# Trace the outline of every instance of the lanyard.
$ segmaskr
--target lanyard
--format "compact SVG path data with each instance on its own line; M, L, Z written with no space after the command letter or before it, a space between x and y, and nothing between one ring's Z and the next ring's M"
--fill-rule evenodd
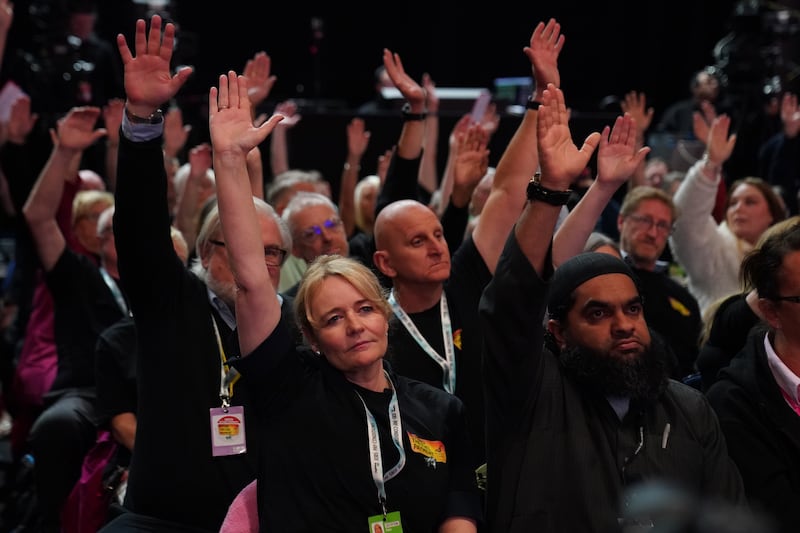
M399 459L396 465L384 474L378 427L374 417L369 410L361 395L356 392L364 407L367 420L367 433L370 449L369 449L372 477L378 491L378 497L384 516L387 516L385 483L397 475L405 465L405 456L402 438L402 426L396 390L388 374L383 370L392 389L392 397L388 407L391 436L396 449L399 453Z
M99 269L104 281L110 290L124 316L132 316L125 300L121 293L117 284L104 267L100 267Z
M800 415L800 404L790 395L782 388L780 388L781 393L789 406L794 410L796 414Z
M225 364L227 360L216 321L212 315L212 322L220 355L221 367L220 398L223 410L227 412L227 408L230 407L230 400L232 393L234 383L239 379L240 375L237 370Z
M388 300L395 314L412 337L428 356L441 367L443 375L443 387L446 392L454 394L456 386L456 365L452 332L449 310L445 294L443 291L440 300L441 324L445 354L444 358L436 352L418 330L413 322L396 300L393 290Z

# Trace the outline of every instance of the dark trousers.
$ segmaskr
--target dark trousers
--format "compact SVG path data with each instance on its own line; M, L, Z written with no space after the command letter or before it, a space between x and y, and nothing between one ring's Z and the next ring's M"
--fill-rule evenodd
M65 393L42 412L33 425L29 439L30 448L34 458L34 475L40 515L41 532L59 531L61 507L74 486L79 479L84 457L96 440L96 436L94 394L77 391Z

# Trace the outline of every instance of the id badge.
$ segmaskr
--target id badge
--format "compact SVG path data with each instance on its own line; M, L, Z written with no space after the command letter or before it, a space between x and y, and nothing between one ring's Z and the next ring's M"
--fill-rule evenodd
M245 426L243 410L243 406L230 406L225 410L221 407L210 409L211 438L212 452L212 456L222 456L242 454L246 452Z
M400 512L391 512L386 514L385 521L383 515L376 515L368 518L368 533L403 533L400 515Z

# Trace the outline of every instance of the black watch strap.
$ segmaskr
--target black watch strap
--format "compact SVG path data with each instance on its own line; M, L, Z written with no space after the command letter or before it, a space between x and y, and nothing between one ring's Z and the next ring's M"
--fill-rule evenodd
M404 121L422 121L427 117L427 113L412 113L410 105L407 101L401 109L402 115Z
M573 190L569 189L561 191L556 191L542 186L540 182L541 174L537 172L528 184L527 191L527 197L529 201L541 201L550 205L559 206L567 204L571 198Z

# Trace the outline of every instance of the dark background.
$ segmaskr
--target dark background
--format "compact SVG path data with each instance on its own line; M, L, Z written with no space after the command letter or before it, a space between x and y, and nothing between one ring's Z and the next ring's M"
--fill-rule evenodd
M558 2L517 2L494 0L475 10L473 4L454 0L412 3L282 2L171 0L165 14L179 25L176 61L194 66L195 73L179 95L186 120L195 124L195 143L204 140L205 106L209 87L216 83L218 75L230 69L239 71L255 53L264 49L272 58L272 72L279 78L263 111L270 112L277 102L290 98L299 100L303 119L290 133L290 164L300 168L318 168L331 180L337 179L346 150L344 128L355 107L373 96L373 72L380 63L384 46L400 54L407 71L417 80L427 71L439 87L492 87L496 76L531 76L530 63L522 51L537 23L554 16L561 24L566 43L559 60L561 84L572 112L573 132L577 138L610 122L619 111L618 101L629 90L643 91L656 111L656 122L666 106L689 95L689 79L698 68L719 62L713 51L722 38L735 38L727 50L733 84L744 85L761 100L766 75L778 74L782 89L797 91L796 32L780 34L763 14L786 6L796 27L796 0L780 2L694 0L591 2L584 0L565 0ZM132 36L135 18L150 16L147 8L130 0L99 0L97 33L113 43L117 32ZM394 143L400 126L396 117L369 117L366 125L374 134L363 165L365 172L372 172L377 155ZM29 6L44 0L17 0L8 51L27 45L37 30L28 18ZM491 146L494 165L520 118L507 115ZM460 112L441 116L440 157L446 148L446 138ZM66 0L53 0L54 11Z

